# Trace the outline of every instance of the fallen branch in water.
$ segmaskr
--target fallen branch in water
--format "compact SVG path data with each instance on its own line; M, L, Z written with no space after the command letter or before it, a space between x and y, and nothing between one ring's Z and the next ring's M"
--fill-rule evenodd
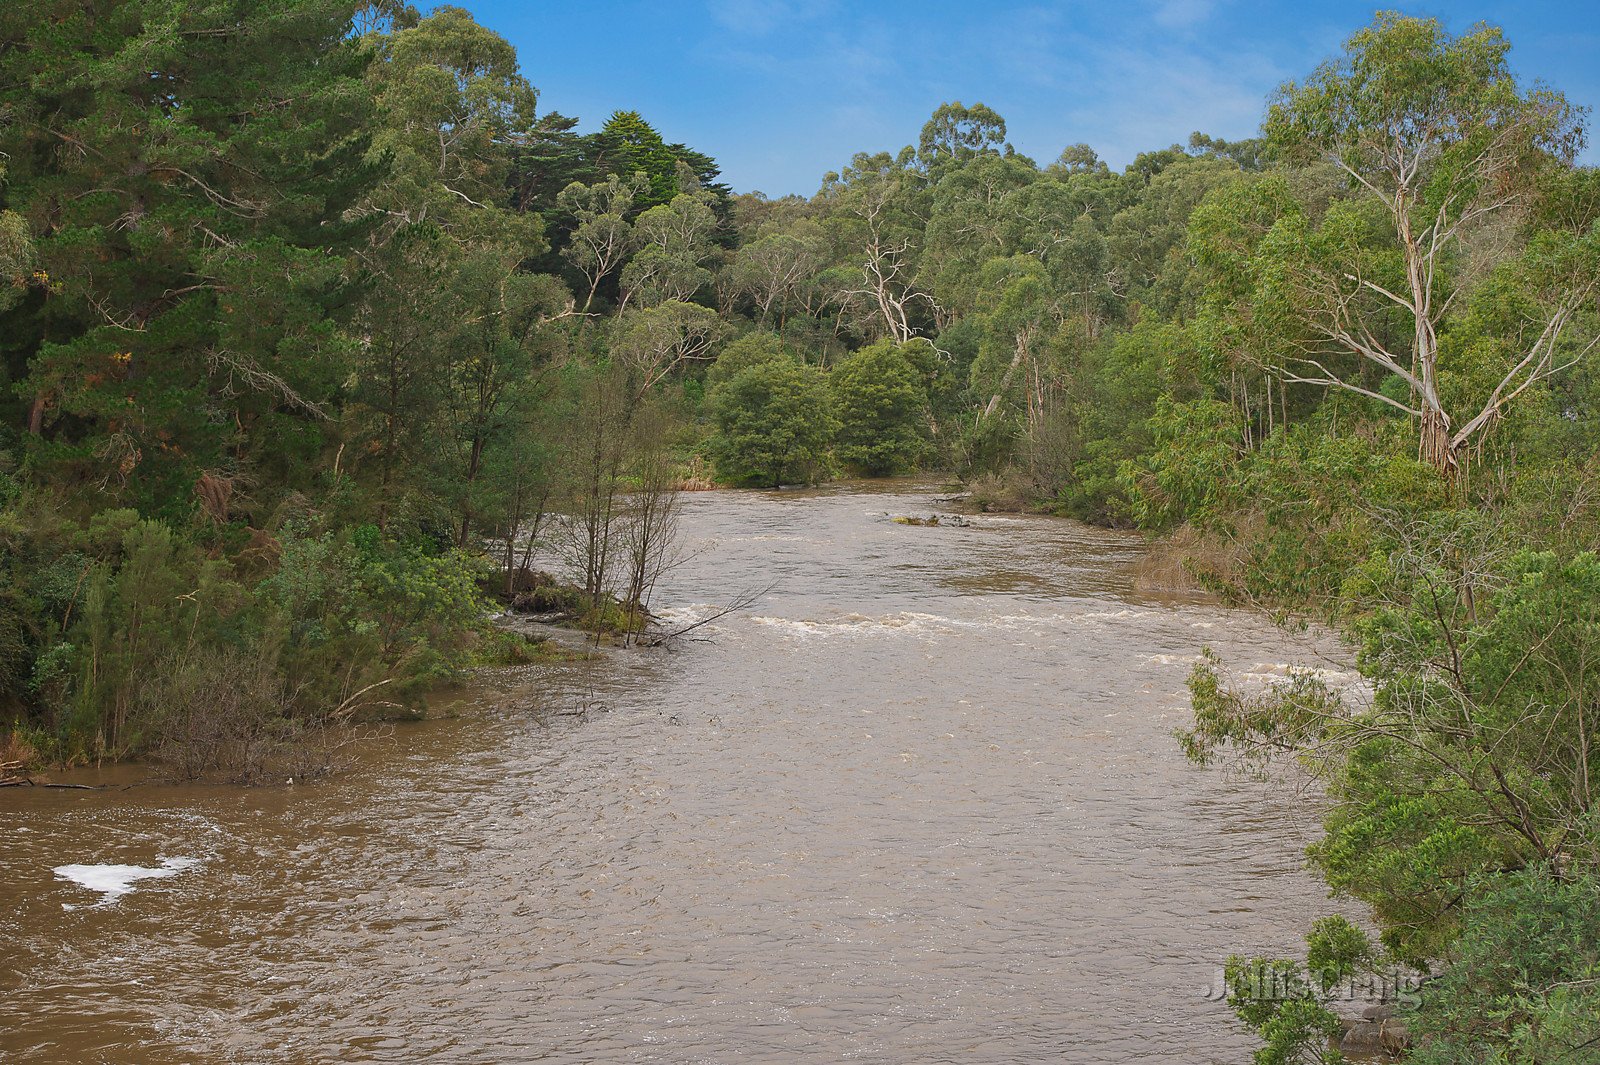
M374 689L391 683L394 678L388 678L365 686L347 698L328 716L331 721L341 721L355 711L358 707L357 701L363 696ZM390 702L384 702L375 705L394 706L398 705Z
M747 609L770 592L778 585L774 582L759 590L748 590L740 594L720 609L708 616L682 628L655 637L646 641L641 641L642 646L657 647L729 615Z

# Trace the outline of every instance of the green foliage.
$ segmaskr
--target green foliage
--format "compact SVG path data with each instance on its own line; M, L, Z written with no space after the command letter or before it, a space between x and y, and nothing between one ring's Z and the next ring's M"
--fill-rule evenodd
M251 584L235 566L209 557L165 524L127 511L103 511L83 529L35 517L31 526L12 520L3 561L24 577L4 604L25 622L18 645L6 644L8 698L42 708L41 732L55 757L106 756L157 747L187 776L215 767L229 775L252 776L256 770L206 760L241 758L247 731L262 758L275 749L275 740L325 721L364 687L381 682L389 702L410 698L426 681L438 679L464 664L484 624L484 606L477 585L482 563L457 551L435 554L387 540L369 525L345 540L298 525L284 529L274 544L279 560L266 580ZM224 691L232 674L255 678L238 692L237 719L184 701L202 691ZM3 517L21 519L23 511L8 508Z
M1057 435L1047 453L1069 458L1070 466L1049 479L1059 509L1079 517L1102 522L1126 521L1134 512L1123 467L1152 450L1154 420L1159 411L1192 391L1196 358L1189 330L1152 319L1140 322L1108 343L1088 345L1081 356L1070 397L1042 425L1058 422L1070 427L1070 436ZM1183 442L1186 457L1194 441ZM1037 471L1042 463L1036 456L1032 464ZM1044 488L1047 477L1035 475Z
M350 34L350 9L338 2L173 4L98 4L98 14L52 3L7 8L0 36L13 43L0 58L0 154L9 162L5 198L30 219L36 282L48 299L24 299L0 314L0 332L33 344L9 354L8 379L19 382L4 421L29 427L26 458L46 474L177 516L198 471L222 465L254 439L303 429L315 438L323 422L346 348L333 312L350 294L340 257L361 230L344 216L377 178L361 161L372 106L361 80L364 59ZM243 107L244 99L294 102L294 106Z
M275 630L286 671L295 685L319 689L322 701L341 701L354 691L389 675L399 676L407 683L444 676L471 646L471 632L483 622L486 607L475 582L483 573L482 563L461 551L432 554L419 545L396 543L368 524L343 537L301 525L285 530L278 570L259 586L257 596Z
M423 204L467 224L472 217L470 202L493 203L506 180L510 160L497 146L524 134L534 124L537 93L520 73L514 48L502 37L480 25L461 7L441 6L411 26L368 38L376 57L369 73L382 126L371 147L389 162L382 198L394 207L415 212Z
M1600 772L1600 755L1587 740L1597 727L1594 674L1581 666L1599 651L1600 560L1588 553L1563 561L1549 553L1522 552L1495 563L1493 540L1444 521L1415 537L1390 559L1375 563L1380 601L1356 626L1362 637L1361 668L1375 688L1370 707L1351 707L1314 679L1302 677L1250 697L1220 684L1215 661L1202 662L1191 678L1197 721L1183 739L1190 756L1205 760L1228 748L1256 766L1276 752L1297 755L1327 783L1332 803L1325 816L1326 836L1308 851L1332 889L1370 904L1393 958L1422 968L1447 955L1460 930L1460 902L1483 876L1550 863L1570 870L1600 867L1586 782ZM1474 592L1462 577L1489 567L1495 575L1492 593Z
M1185 521L1208 527L1220 509L1234 500L1227 494L1246 446L1238 413L1231 405L1211 398L1183 404L1164 396L1159 398L1149 424L1153 447L1146 455L1124 462L1119 471L1136 522L1146 530L1167 531Z
M794 363L798 361L784 346L782 340L775 333L751 332L727 344L721 351L706 373L706 385L713 390L746 368L772 363Z
M1252 1056L1257 1065L1337 1065L1345 1059L1333 1047L1342 1033L1340 1019L1331 1007L1341 987L1349 986L1354 978L1369 970L1375 955L1365 933L1341 916L1319 918L1306 938L1307 952L1304 965L1289 959L1229 957L1224 968L1228 1004L1244 1023L1257 1031L1264 1043Z
M898 345L883 340L856 353L837 364L829 374L834 413L840 424L833 451L840 461L868 476L883 476L913 469L926 452L929 397L924 389L922 373Z
M949 163L969 160L976 155L1004 150L1010 155L1010 146L1005 144L1006 122L996 111L980 103L967 107L957 101L940 105L922 129L917 154L920 164L929 169L939 168Z
M720 479L733 484L776 488L786 483L813 480L825 465L828 448L838 428L826 379L816 370L788 360L772 359L745 366L717 385L707 397L715 433L708 446Z
M600 140L614 153L613 172L629 177L635 174L643 175L645 183L641 206L646 207L669 203L674 197L685 191L685 185L712 185L717 170L709 158L682 145L666 143L659 132L636 111L616 111L600 130Z
M1299 963L1285 959L1244 958L1231 955L1224 968L1228 1003L1240 1020L1259 1034L1264 1044L1251 1057L1257 1065L1337 1065L1345 1059L1329 1045L1342 1032L1338 1016L1327 1005L1327 988L1315 973L1308 975Z
M179 771L256 777L268 758L367 707L410 702L420 688L465 666L485 641L486 552L512 569L519 527L542 520L559 487L554 448L573 418L555 388L558 366L617 360L636 406L674 370L708 355L726 328L714 310L687 302L708 286L728 205L711 158L663 140L634 114L621 114L601 133L578 139L562 115L542 115L512 47L460 8L374 10L355 27L352 6L332 0L141 2L8 6L0 16L0 278L0 717L19 721L59 758L157 751ZM556 251L590 284L586 303L634 301L618 330L591 329L566 283ZM652 464L664 484L674 472L670 456Z
M1410 1026L1417 1049L1407 1059L1420 1065L1532 1065L1549 1062L1592 1062L1600 1058L1600 882L1592 875L1563 880L1541 865L1511 876L1492 878L1475 885L1450 962L1438 979L1427 984Z
M1420 146L1431 138L1443 149L1426 163L1435 173L1420 176L1439 193L1450 182L1471 182L1485 178L1482 153L1496 134L1514 133L1513 149L1538 145L1554 151L1571 145L1578 132L1571 109L1555 94L1541 90L1524 96L1516 85L1506 58L1510 46L1499 29L1482 23L1463 36L1450 36L1438 21L1383 12L1346 42L1344 57L1325 63L1302 85L1287 84L1269 110L1265 133L1281 150L1291 153L1331 149L1353 172L1388 167L1397 161L1381 157L1381 145L1403 139Z

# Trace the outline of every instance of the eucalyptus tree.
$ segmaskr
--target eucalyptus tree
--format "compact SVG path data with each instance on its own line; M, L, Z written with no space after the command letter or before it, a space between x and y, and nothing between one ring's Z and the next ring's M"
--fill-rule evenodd
M1251 443L1258 426L1263 435L1288 424L1290 392L1283 368L1310 339L1300 318L1271 297L1270 279L1276 261L1262 249L1284 218L1301 214L1307 209L1287 174L1274 173L1219 186L1190 215L1185 244L1200 291L1196 319L1207 350L1210 374L1229 405L1247 415L1245 443Z
M720 224L710 205L712 197L702 190L680 193L667 203L651 207L639 215L633 225L633 241L640 248L623 270L621 278L622 306L634 301L650 306L666 301L686 302L711 281L711 272L701 264L716 251L712 239Z
M1047 170L1067 176L1085 174L1109 176L1110 170L1094 149L1086 143L1078 142L1064 148L1055 161Z
M642 396L687 364L711 359L716 346L727 333L728 327L711 308L668 299L654 307L629 311L618 317L611 346L611 356L630 371L636 396Z
M641 175L625 179L613 173L603 181L588 186L576 181L559 193L558 202L562 209L575 218L577 224L561 254L583 277L588 289L580 310L585 313L589 311L603 282L620 268L638 244L629 217L638 198L647 190L647 182Z
M346 442L358 445L349 465L379 464L378 509L380 521L389 514L396 489L417 491L454 511L458 545L467 547L480 518L497 508L488 502L483 474L533 398L530 381L555 339L545 326L571 309L572 298L558 278L524 272L522 264L547 250L540 215L510 209L507 191L513 149L537 127L536 92L521 75L513 46L460 9L445 7L425 18L365 41L375 58L368 75L380 108L372 155L390 168L367 205L384 220L362 257L371 282L359 315L362 339L345 420Z
M1184 243L1190 215L1211 190L1239 179L1241 170L1229 159L1183 157L1170 161L1143 183L1130 203L1112 217L1105 229L1107 253L1119 276L1125 297L1156 305L1159 312L1170 315L1179 310L1172 295L1161 291L1164 274L1181 276L1188 272Z
M871 308L878 332L904 344L919 333L921 320L932 315L934 298L916 281L926 226L926 176L912 167L914 152L909 147L896 156L859 153L843 172L826 174L820 196L829 210L828 219L839 231L838 240L860 272L838 295L841 300L859 299Z
M1265 126L1271 144L1292 161L1328 160L1347 176L1352 188L1385 222L1399 259L1393 265L1343 254L1342 238L1330 234L1325 256L1286 260L1284 279L1315 341L1299 358L1289 380L1359 393L1417 420L1419 456L1443 474L1457 470L1465 450L1525 391L1572 365L1562 348L1563 332L1595 283L1593 236L1570 235L1546 249L1540 293L1530 312L1538 319L1486 388L1453 411L1447 407L1440 339L1445 317L1461 300L1463 287L1457 260L1463 243L1474 231L1528 203L1539 171L1550 162L1569 165L1583 137L1580 115L1558 92L1519 87L1507 63L1508 44L1498 28L1484 25L1453 37L1436 21L1386 13L1347 41L1344 55L1324 64L1304 83L1286 85L1270 108ZM1375 389L1328 365L1327 352L1350 354L1403 381L1405 396ZM1380 320L1397 314L1410 325L1404 343L1387 341Z
M739 248L727 270L731 284L754 305L760 325L771 324L776 317L780 326L792 307L813 313L815 305L808 297L814 280L827 264L827 242L817 221L806 219L783 229L767 232Z
M480 483L490 448L506 445L508 435L523 429L527 420L518 413L540 401L540 374L561 352L562 336L547 327L570 297L559 278L516 271L516 246L498 251L485 250L463 257L448 280L455 327L449 334L452 352L444 382L448 419L443 428L455 454L453 483L459 519L457 544L468 548L477 519L485 508L479 498Z
M413 25L367 38L376 56L369 73L380 117L372 143L373 158L383 160L389 171L372 205L391 220L391 226L431 222L447 230L479 217L475 211L504 206L511 159L510 148L536 126L537 92L520 73L515 48L499 35L477 23L465 9L442 6Z
M1189 138L1188 149L1192 155L1230 160L1243 170L1251 172L1261 171L1267 168L1271 160L1271 151L1264 137L1245 138L1235 141L1214 137L1195 130Z
M1121 315L1127 290L1118 288L1119 273L1108 245L1107 231L1113 211L1113 190L1118 179L1102 168L1084 170L1065 175L1053 171L1015 191L1005 200L1004 243L1013 253L1030 255L1042 262L1054 288L1067 301L1063 306L1081 320L1085 334L1092 339Z
M977 283L979 271L988 259L1007 256L1017 250L1007 239L1013 234L1017 194L1038 179L1037 170L1024 160L989 153L955 158L944 166L943 175L933 189L917 281L933 295L936 320L940 326L975 309L988 298Z
M941 171L952 165L961 165L980 155L1012 154L1011 146L1006 142L1007 126L1003 116L980 102L968 107L957 101L940 104L921 129L916 155L918 165L931 172Z
M1056 289L1043 265L1030 255L991 259L982 269L981 284L993 294L986 310L974 316L983 332L984 339L979 356L971 368L971 387L976 395L990 396L976 414L979 424L996 416L1007 401L1021 401L1029 427L1036 425L1047 409L1049 396L1059 383L1044 362L1044 346L1067 315L1062 293Z

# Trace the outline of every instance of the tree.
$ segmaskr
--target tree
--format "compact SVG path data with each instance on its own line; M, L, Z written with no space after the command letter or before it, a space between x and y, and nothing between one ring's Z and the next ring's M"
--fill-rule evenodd
M613 356L635 376L637 394L642 395L687 363L712 358L712 350L725 334L727 327L711 309L669 299L655 307L627 313L617 320L617 331L612 347Z
M370 39L376 58L370 73L381 123L372 145L375 154L387 160L391 171L375 206L399 225L430 221L452 230L482 217L471 209L502 206L510 167L509 146L522 140L536 127L537 92L519 72L516 51L508 41L477 23L466 9L443 6L413 25Z
M1446 518L1418 531L1392 559L1376 559L1347 585L1370 596L1375 609L1359 624L1362 670L1375 685L1371 705L1351 704L1309 673L1261 695L1244 695L1223 684L1213 659L1199 664L1190 678L1197 723L1184 739L1187 751L1202 762L1225 750L1256 760L1292 754L1327 781L1333 802L1323 817L1327 835L1308 850L1332 889L1371 904L1386 946L1398 961L1423 968L1447 955L1460 929L1460 902L1478 878L1545 866L1563 876L1600 870L1594 831L1600 770L1600 677L1590 665L1600 659L1600 560L1588 552L1563 561L1550 552L1520 552L1507 559L1494 530Z
M582 588L591 622L599 627L606 604L617 590L618 533L623 519L625 470L629 445L629 430L638 399L622 367L574 366L569 376L563 421L567 434L562 454L562 505L568 518L562 526L562 548Z
M705 380L708 390L713 390L745 368L756 365L774 362L794 362L796 357L785 349L781 338L775 333L757 331L749 333L730 342L724 346L706 372Z
M781 320L790 304L796 301L804 285L820 271L826 262L824 243L815 223L808 223L793 230L768 233L740 248L729 270L737 290L749 297L759 312L759 322L766 326L776 314Z
M674 448L682 425L668 398L658 394L644 399L632 417L628 470L632 486L623 503L620 542L622 559L625 569L621 599L625 620L625 639L631 640L642 632L649 619L649 605L659 578L679 562L680 477Z
M459 519L456 546L467 549L480 507L477 492L489 449L501 443L507 431L524 428L516 410L538 399L537 369L553 352L554 338L544 335L547 321L569 294L557 277L519 273L504 257L482 253L464 258L450 282L456 328L451 332L452 354L443 382L449 421L440 429L458 452L452 478Z
M350 33L350 7L332 0L279 4L222 0L203 5L97 3L8 5L0 16L0 157L8 160L6 202L27 206L35 268L48 283L4 313L0 333L33 342L12 378L22 378L29 452L54 473L152 505L184 510L203 470L235 471L264 456L303 472L320 447L350 344L337 325L351 294L343 259L361 232L354 208L378 176L362 163L372 106L361 80L365 60ZM241 106L243 85L260 105Z
M860 282L841 293L842 298L859 297L874 309L884 334L903 344L918 334L917 315L933 307L932 297L916 283L917 268L926 220L919 201L923 177L910 169L910 148L900 156L858 154L842 174L826 175L822 194L848 227L847 240L860 271Z
M0 210L0 283L7 287L0 291L0 311L19 299L19 293L29 282L34 260L32 237L27 221L22 215L10 210ZM5 186L5 168L0 164L0 190Z
M719 170L713 159L682 144L668 144L657 130L636 111L616 111L595 136L601 155L601 164L607 172L628 177L643 173L646 187L639 202L645 207L667 204L677 195L691 189L705 189L719 212L726 211L728 188L718 183Z
M917 280L936 300L936 314L942 322L973 311L987 299L976 277L985 263L1013 252L1007 238L1015 236L1016 204L1023 190L1037 179L1037 172L1022 160L985 155L972 158L958 168L948 169L933 191Z
M1578 114L1557 92L1519 89L1505 59L1509 46L1498 28L1483 26L1453 37L1436 21L1386 13L1347 41L1344 57L1326 63L1302 85L1286 84L1269 110L1265 127L1270 143L1292 160L1326 159L1341 169L1388 220L1401 258L1395 281L1356 260L1301 264L1292 294L1318 345L1301 358L1288 380L1357 392L1418 419L1420 456L1443 474L1458 468L1462 454L1514 398L1571 364L1558 355L1564 327L1596 282L1591 263L1558 284L1550 302L1539 308L1541 324L1479 405L1453 417L1442 398L1439 333L1442 321L1456 299L1452 258L1467 233L1528 200L1538 169L1550 158L1569 165L1583 138ZM1398 399L1335 371L1318 355L1321 349L1352 354L1403 380L1410 396ZM1410 323L1409 348L1385 341L1379 317L1397 313Z
M512 146L526 142L536 126L536 92L520 74L513 46L457 8L446 8L367 42L376 58L368 75L380 106L373 154L391 167L369 204L386 221L362 256L371 283L359 314L363 342L353 372L345 442L363 445L349 462L352 469L375 460L380 471L376 505L381 524L412 503L453 513L456 546L468 549L481 519L493 526L502 477L482 478L510 437L539 393L533 374L554 341L544 326L570 312L573 298L558 278L521 269L547 249L540 215L512 210L505 203Z
M761 361L741 369L713 389L708 399L715 431L709 448L720 478L733 484L776 488L800 478L810 478L823 463L837 426L825 380L818 371L787 358Z
M1085 143L1079 142L1068 146L1060 153L1054 166L1069 175L1080 174L1109 174L1109 170L1092 147Z
M1258 171L1264 169L1266 164L1267 143L1264 138L1248 138L1235 141L1229 141L1196 131L1190 135L1188 147L1191 154L1230 160L1246 171Z
M1410 1027L1417 1049L1406 1059L1422 1065L1454 1065L1461 1062L1586 1062L1600 1043L1600 880L1591 875L1563 879L1543 867L1484 883L1484 890L1466 905L1462 933L1440 978L1425 987Z
M926 169L933 170L955 163L962 163L979 154L1011 154L1011 148L1005 141L1007 127L1004 118L981 102L967 108L959 101L943 103L934 112L921 131L917 153L918 162Z
M709 205L711 196L698 190L690 192L680 192L667 203L654 206L641 213L634 224L640 244L655 246L666 252L685 252L697 257L703 256L718 225L718 219Z
M980 423L995 416L1020 385L1029 424L1035 424L1046 408L1047 375L1041 364L1043 342L1063 316L1062 302L1040 263L1028 255L992 259L983 267L982 286L993 294L989 309L978 317L987 341L971 368L971 386L975 392L987 392L991 396L976 416Z
M561 254L581 273L589 287L581 309L588 312L603 281L618 269L637 245L632 226L627 217L645 186L643 179L633 178L625 180L613 174L604 181L587 186L575 181L559 194L560 207L577 219L577 224Z
M708 202L711 196L697 190L691 193L680 193L668 203L652 207L640 214L633 227L633 240L641 249L624 269L622 276L623 305L638 297L648 307L668 300L682 302L689 300L711 280L710 272L699 265L712 251L710 240L719 223Z
M1211 190L1239 181L1240 171L1236 165L1223 159L1182 157L1161 168L1141 187L1135 200L1114 215L1106 229L1106 251L1111 262L1115 263L1128 293L1148 304L1158 304L1162 276L1170 270L1182 275L1189 272L1189 262L1183 258L1185 236L1191 214ZM1160 306L1168 313L1176 307Z
M834 451L839 460L869 476L884 476L913 468L927 450L928 399L919 370L894 342L880 341L842 360L829 374L834 413L840 424Z
M455 266L442 235L425 227L407 227L368 260L374 263L374 284L358 306L351 325L363 340L354 356L339 427L338 472L373 483L376 522L385 531L393 514L412 515L426 509L437 488L438 447L447 396L448 363L436 354L451 348L458 306L451 289Z

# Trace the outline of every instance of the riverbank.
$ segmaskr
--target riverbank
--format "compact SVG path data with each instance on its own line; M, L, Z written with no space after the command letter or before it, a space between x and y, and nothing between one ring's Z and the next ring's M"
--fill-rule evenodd
M936 488L903 483L796 491L696 493L685 510L687 558L657 595L664 622L691 623L746 587L769 592L679 644L483 671L419 720L379 730L346 773L311 784L255 789L163 784L90 792L0 793L0 856L16 889L0 901L0 922L25 930L0 991L24 1010L0 1035L0 1052L20 1062L88 1061L110 1052L135 1065L222 1061L224 1055L286 1065L314 1053L479 1063L539 1053L622 1061L643 1047L672 1060L717 1059L732 1045L754 1061L927 1060L956 1045L987 1061L1176 1059L1233 1064L1252 1046L1223 1004L1204 993L1226 953L1288 950L1328 902L1300 859L1316 817L1287 780L1273 789L1187 766L1169 734L1189 719L1183 681L1197 648L1208 643L1270 677L1335 650L1200 597L1150 595L1134 586L1140 538L1040 516L976 515L968 527L907 527L884 516L940 510ZM52 871L71 864L162 868L163 859L195 859L175 876L143 879L113 903ZM142 958L160 954L169 975L152 984Z

